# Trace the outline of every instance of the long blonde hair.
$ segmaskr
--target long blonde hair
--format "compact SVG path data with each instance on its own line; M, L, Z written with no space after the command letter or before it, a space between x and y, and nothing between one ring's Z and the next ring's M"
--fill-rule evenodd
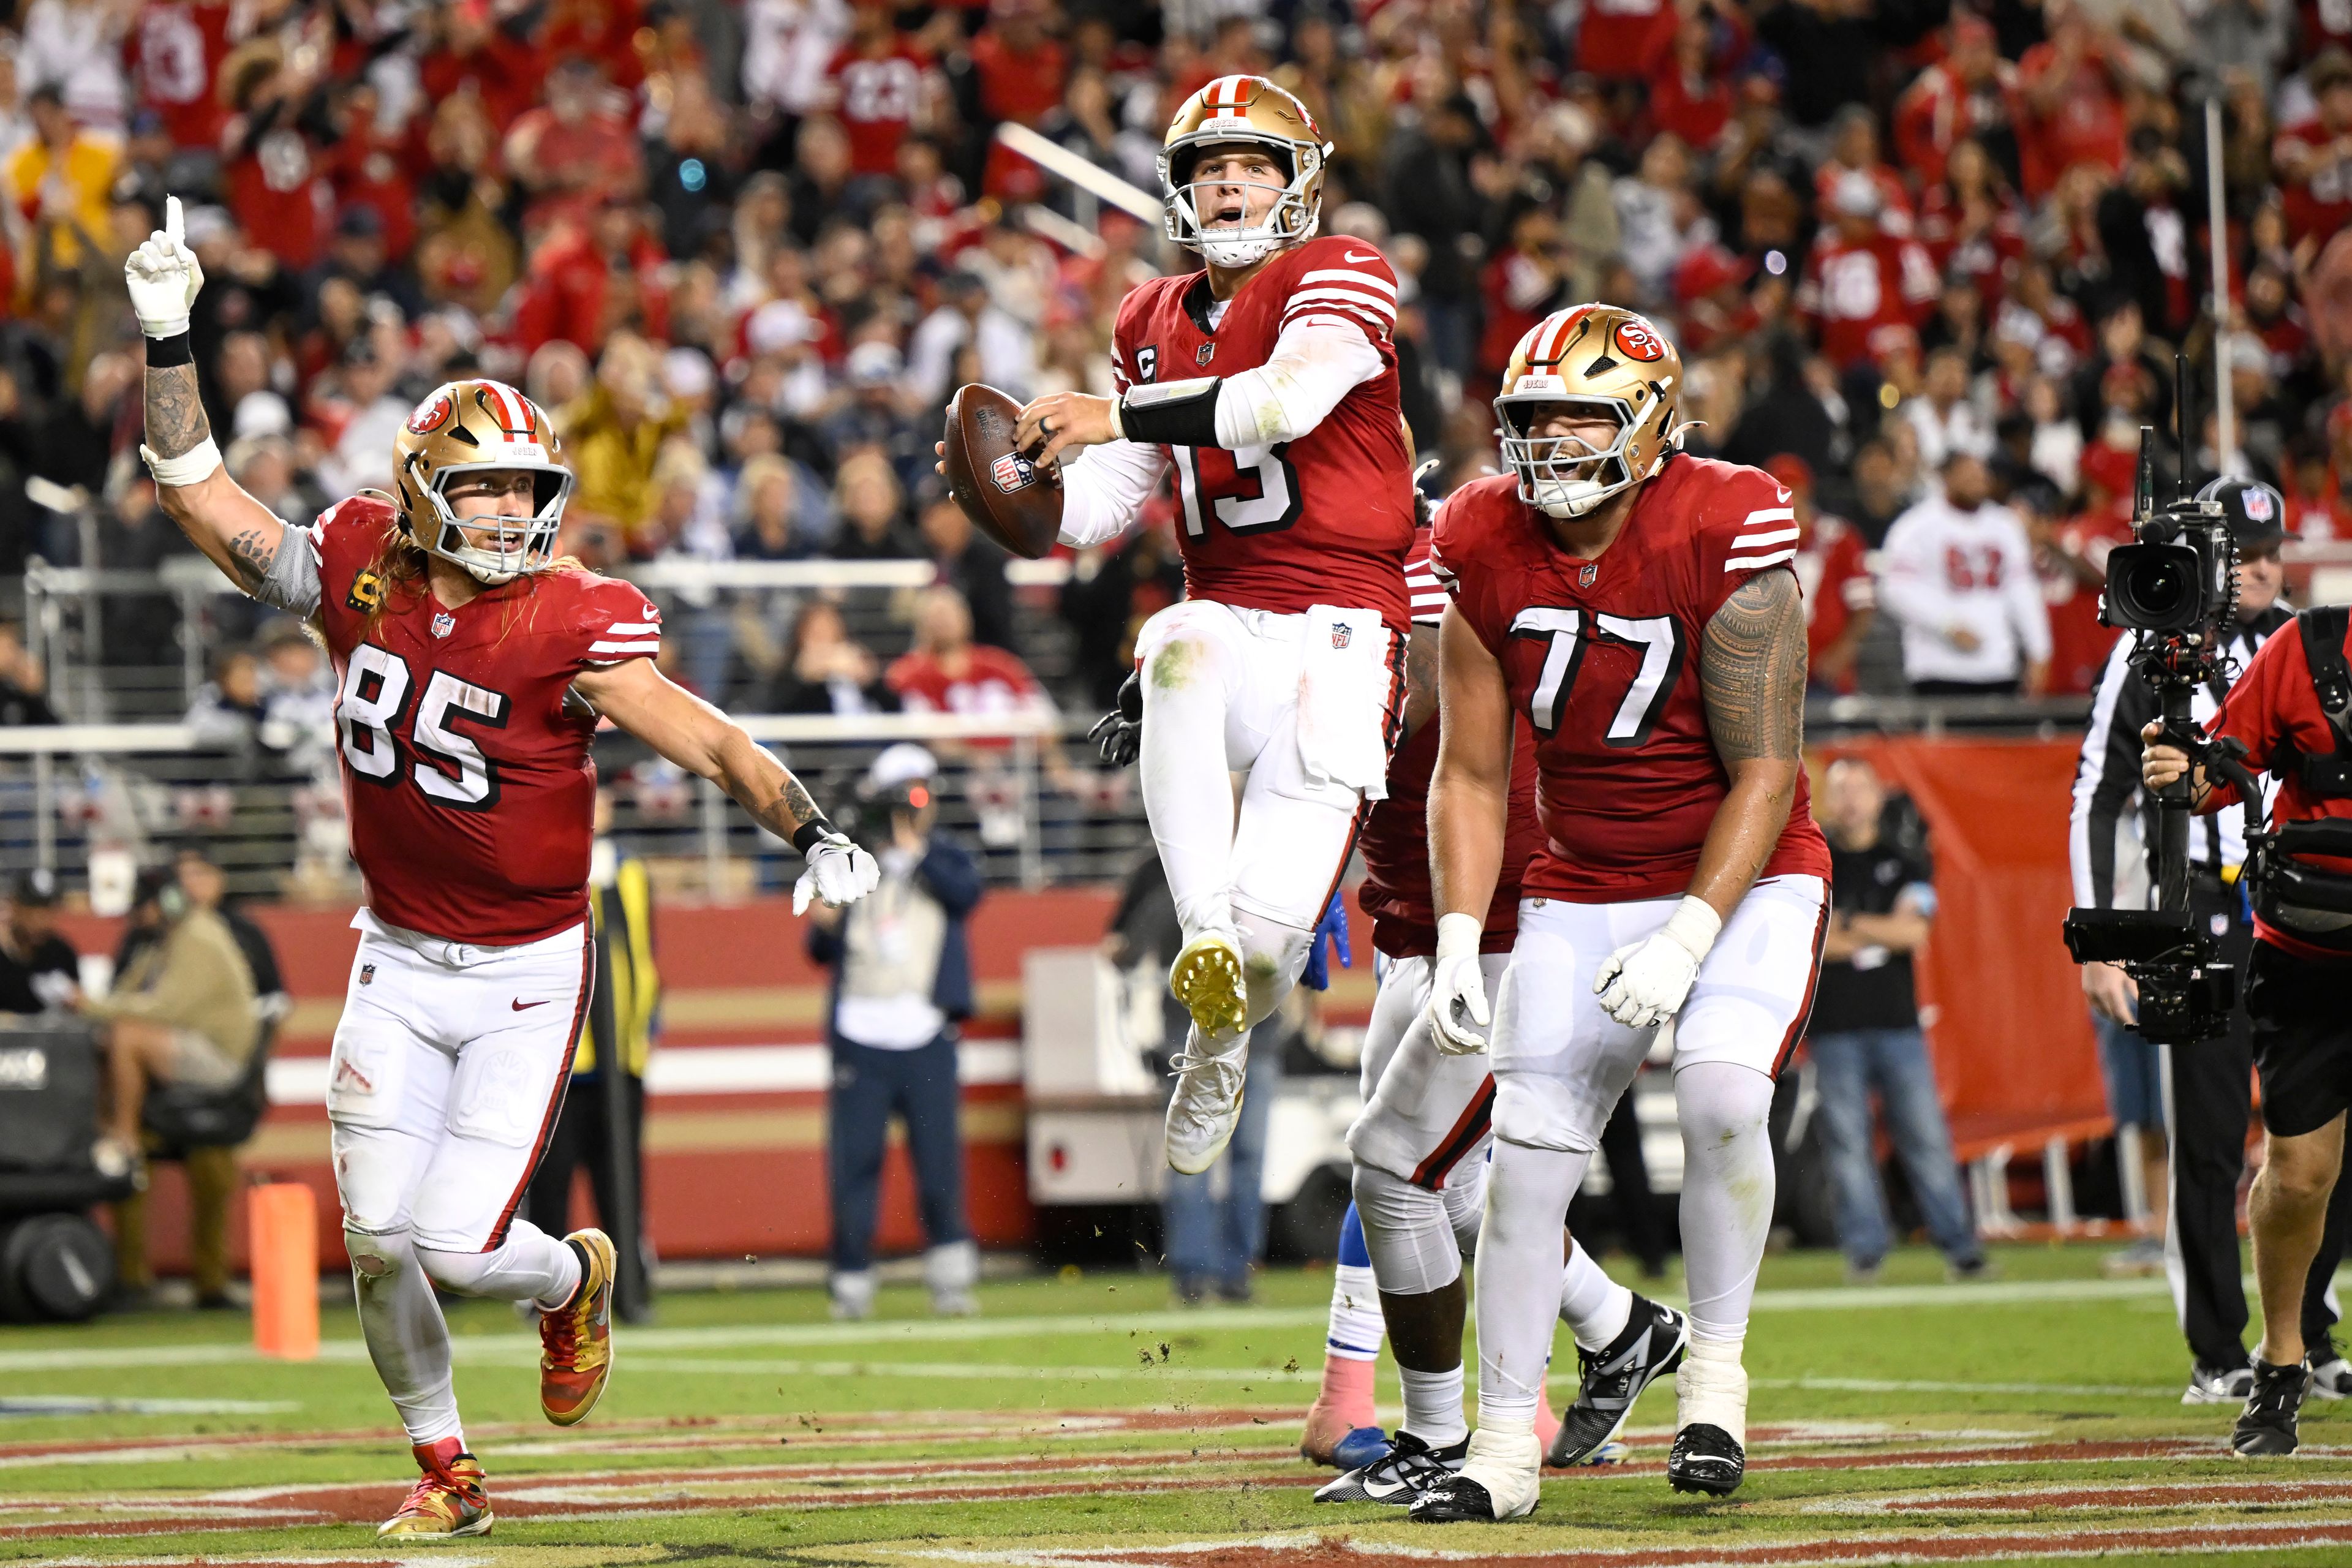
M415 539L400 519L396 502L365 572L376 579L379 590L365 612L365 632L372 634L379 624L396 590L413 598L425 593L430 554ZM585 565L574 555L565 554L523 577L530 580L558 572L585 572ZM536 606L536 584L530 594L501 601L510 607L520 597ZM510 608L502 624L501 639L513 626Z

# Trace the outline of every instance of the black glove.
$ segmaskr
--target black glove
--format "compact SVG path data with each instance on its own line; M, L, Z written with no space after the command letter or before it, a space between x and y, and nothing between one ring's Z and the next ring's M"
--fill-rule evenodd
M1108 765L1123 768L1135 763L1139 752L1143 706L1139 672L1130 672L1119 689L1117 709L1104 715L1088 731L1088 739L1096 742L1102 760Z

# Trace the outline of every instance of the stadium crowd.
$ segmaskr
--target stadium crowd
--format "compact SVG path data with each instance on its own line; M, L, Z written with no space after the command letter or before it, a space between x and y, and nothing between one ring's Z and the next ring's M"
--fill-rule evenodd
M554 415L580 478L565 542L587 561L930 560L953 593L904 605L891 647L864 647L824 600L714 589L671 600L673 673L736 707L801 711L1045 700L1021 657L1037 625L929 472L938 413L956 384L1108 392L1109 325L1127 289L1178 257L1151 227L1046 175L992 135L1018 122L1156 195L1160 132L1181 98L1221 73L1266 71L1301 97L1336 145L1325 222L1387 251L1404 284L1397 333L1407 417L1444 489L1494 464L1488 395L1515 340L1549 309L1601 298L1650 311L1683 348L1692 448L1770 467L1801 496L1818 687L2085 692L2105 646L2095 611L2103 552L2126 533L2137 426L2168 417L2175 344L2211 374L2204 98L2221 99L2236 450L2222 455L2209 419L2197 461L2273 479L2305 537L2352 539L2352 7L2329 0L1004 0L930 5L844 0L29 0L0 43L0 574L31 555L145 569L179 546L137 461L139 358L120 267L177 193L208 278L193 329L211 414L240 482L298 522L353 489L387 483L392 433L431 385L473 369L516 380ZM1164 500L1151 527L1076 565L1055 609L1072 631L1066 704L1108 703L1142 619L1181 592ZM110 660L177 663L167 612L120 616ZM26 474L100 497L95 528L26 500ZM1900 624L1900 671L1857 658L1874 616Z

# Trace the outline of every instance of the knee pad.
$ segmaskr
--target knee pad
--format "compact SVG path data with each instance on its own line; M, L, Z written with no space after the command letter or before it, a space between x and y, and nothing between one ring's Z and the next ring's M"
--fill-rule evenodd
M1458 1166L1438 1195L1444 1207L1459 1252L1465 1258L1474 1257L1483 1224L1486 1184L1491 1167L1483 1150L1478 1158Z
M1442 1196L1375 1167L1358 1165L1353 1175L1354 1196L1376 1280L1381 1289L1398 1295L1421 1295L1444 1288L1461 1276L1461 1257L1451 1219Z
M346 1227L343 1239L355 1276L364 1282L387 1279L405 1268L415 1266L419 1258L406 1228L386 1233L365 1232Z
M1596 1150L1598 1131L1587 1108L1580 1104L1576 1087L1566 1080L1543 1075L1505 1071L1496 1074L1496 1091L1491 1120L1497 1141L1528 1148L1589 1154Z
M1696 1154L1739 1142L1751 1135L1765 1136L1774 1091L1773 1079L1753 1069L1728 1062L1699 1062L1687 1066L1675 1074L1677 1121L1687 1150Z
M1236 909L1236 919L1240 932L1247 1001L1247 1026L1253 1027L1271 1015L1295 986L1305 966L1313 932L1271 920L1260 914Z

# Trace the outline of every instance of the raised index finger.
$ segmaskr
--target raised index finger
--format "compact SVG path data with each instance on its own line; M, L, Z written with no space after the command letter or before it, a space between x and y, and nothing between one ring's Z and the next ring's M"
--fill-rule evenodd
M176 196L167 196L164 229L166 237L175 247L184 244L184 223L181 200Z

